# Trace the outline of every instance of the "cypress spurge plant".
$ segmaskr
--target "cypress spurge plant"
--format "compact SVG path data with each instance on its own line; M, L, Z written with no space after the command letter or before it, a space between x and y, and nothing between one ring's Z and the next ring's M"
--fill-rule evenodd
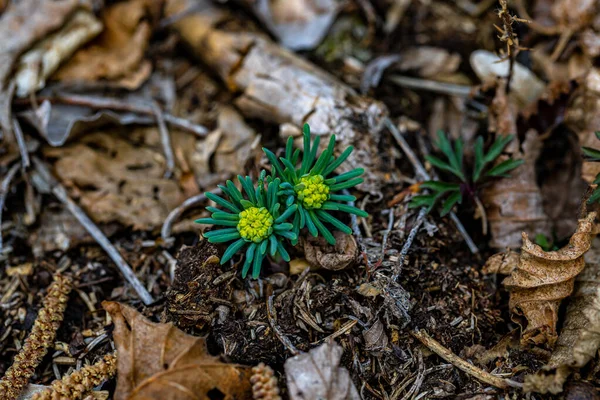
M600 150L588 147L582 147L582 151L586 160L593 162L600 162ZM600 174L598 174L592 184L598 185L593 191L588 201L589 204L596 202L600 200ZM600 139L600 131L596 131L595 134L598 139Z
M259 275L262 263L267 253L273 256L279 254L285 261L289 261L290 257L283 243L283 239L297 240L297 235L293 230L293 225L286 220L296 213L297 206L293 205L282 211L282 206L278 199L279 179L266 179L263 170L256 187L250 177L237 176L242 188L241 192L229 179L224 186L219 185L227 199L211 193L206 193L207 197L223 208L207 207L206 209L212 213L210 218L197 219L198 223L222 226L223 228L204 233L204 237L211 243L221 243L232 242L221 258L221 264L227 263L236 253L245 250L245 260L241 276L245 278L252 265L252 276L255 280Z
M326 225L330 225L347 234L351 234L352 230L346 225L330 212L348 213L363 217L369 216L366 212L345 203L356 200L355 196L338 193L343 190L351 188L363 182L361 176L365 169L359 168L338 175L334 172L346 160L353 150L352 145L344 150L338 157L334 157L335 135L331 135L327 148L317 156L320 140L319 135L311 142L310 127L306 123L303 130L303 147L302 156L300 160L300 149L294 150L292 137L288 138L284 157L277 158L275 154L266 148L262 148L273 167L271 173L280 179L278 194L284 199L286 207L295 207L292 230L298 238L301 229L306 227L311 235L316 237L320 234L331 244L335 244L335 238ZM292 240L293 245L297 242L297 238Z
M420 185L420 189L426 190L430 193L414 196L408 206L413 208L426 206L428 213L441 201L440 215L444 216L449 213L456 204L461 204L465 198L472 200L481 210L483 207L478 197L478 191L482 184L496 178L509 177L508 173L523 164L524 160L520 159L517 160L510 158L494 166L494 162L501 154L505 148L513 139L514 135L499 136L485 153L484 148L484 142L481 136L476 139L474 147L474 161L471 173L467 173L463 158L463 142L459 139L452 144L444 132L439 131L436 145L445 156L445 160L432 155L427 155L426 159L436 168L454 175L458 182L426 181Z

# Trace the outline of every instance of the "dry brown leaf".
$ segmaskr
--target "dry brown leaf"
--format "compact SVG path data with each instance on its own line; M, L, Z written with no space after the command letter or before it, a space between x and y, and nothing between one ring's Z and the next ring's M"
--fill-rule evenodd
M521 242L521 233L526 232L532 235L543 234L551 238L551 224L543 209L543 200L536 180L536 162L541 150L541 142L536 132L531 130L527 132L525 140L522 144L522 152L518 150L517 139L513 140L516 144L510 148L516 148L512 158L523 158L526 162L517 169L511 172L511 176L494 182L488 187L483 190L482 201L486 208L492 238L489 246L502 249L519 247Z
M75 0L54 1L23 0L12 4L3 14L0 26L0 75L0 122L4 132L12 132L12 123L9 110L12 100L10 76L13 72L19 56L32 47L35 43L63 26L78 9L90 9L90 2Z
M339 231L334 231L333 234L336 240L336 245L329 245L322 236L316 237L300 237L300 245L303 249L305 254L305 258L312 267L328 269L329 270L340 270L346 268L356 260L357 254L357 245L353 236L345 234Z
M107 8L102 15L102 20L105 28L98 38L83 48L76 52L70 61L64 65L54 74L53 78L63 81L95 81L101 79L116 81L120 80L123 86L129 89L135 89L149 77L151 71L144 59L144 54L147 48L152 30L150 20L157 15L161 6L161 1L143 0L129 0L114 4Z
M173 400L187 398L208 400L215 397L226 400L251 398L250 368L222 362L208 353L205 339L189 335L169 324L153 323L132 308L123 304L105 301L102 306L110 315L115 325L115 329L113 334L118 354L118 373L115 400L152 400Z
M556 326L558 317L558 310L561 300L570 295L573 290L575 278L585 267L584 256L591 244L593 227L596 213L591 212L585 219L581 219L577 230L572 236L568 245L557 251L546 252L530 241L526 233L523 233L523 239L522 252L517 267L503 283L510 293L509 306L513 315L513 320L526 327L522 334L522 343L542 344L547 342L552 348L557 340Z
M163 155L159 150L154 151L146 147L135 146L113 134L97 132L85 136L77 143L61 148L46 149L45 155L58 158L55 164L55 172L60 179L79 199L81 205L97 223L106 223L116 221L135 229L148 230L161 226L169 212L183 201L182 192L176 183L163 177L166 169Z
M592 248L584 256L586 267L576 279L574 291L569 301L564 324L554 350L548 363L537 374L526 377L525 384L525 390L530 391L555 394L561 392L566 379L573 370L584 367L587 363L595 357L600 345L600 240L596 239L593 243Z
M291 400L311 400L316 399L339 400L359 400L360 396L350 377L349 371L339 365L343 351L342 347L333 342L324 344L306 353L287 359L284 366L286 375L289 394Z
M245 170L245 164L251 156L251 147L256 138L256 132L246 123L241 115L232 107L227 106L222 108L219 114L217 124L222 136L215 152L214 162L215 166L215 171L222 172L226 172L235 175Z
M498 274L509 275L513 272L519 262L520 254L510 249L505 252L496 254L490 257L486 262L483 268L483 272L486 274Z

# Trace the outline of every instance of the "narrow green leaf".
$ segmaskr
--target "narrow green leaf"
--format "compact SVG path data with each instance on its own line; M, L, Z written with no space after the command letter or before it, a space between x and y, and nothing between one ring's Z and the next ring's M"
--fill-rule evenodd
M327 164L331 158L331 155L328 150L326 150L321 153L315 165L311 170L311 174L316 175L321 175Z
M329 199L333 201L348 202L352 202L356 200L356 197L351 195L333 194L331 194L329 198Z
M278 232L284 231L288 231L292 229L293 227L294 226L290 223L279 223L281 224L277 224L273 225L273 229Z
M295 204L285 210L279 217L275 219L275 223L281 223L287 220L291 215L295 213L298 208L299 207Z
M289 136L287 140L286 145L285 158L291 161L293 156L294 146L293 144L294 140L292 136Z
M256 202L255 193L253 185L246 180L243 176L239 175L238 174L237 178L250 201L254 203ZM242 201L239 202L243 205ZM248 207L243 206L246 208Z
M487 163L494 161L502 152L507 145L511 142L515 135L508 135L506 136L498 136L495 141L490 148L488 152L484 157L484 161Z
M595 135L600 141L600 131L595 131Z
M256 279L259 277L261 268L262 267L262 263L264 259L264 253L258 253L260 254L256 254L253 263L252 279ZM266 242L262 242L265 243L266 245Z
M236 228L226 228L224 229L219 229L203 233L203 236L208 239L213 237L216 236L224 235L232 233L238 232Z
M582 151L584 156L587 160L594 161L600 161L600 150L588 147L582 147Z
M291 240L295 240L297 239L297 235L295 232L289 231L280 231L282 232L277 232L277 236L278 235L287 239Z
M328 201L324 203L323 204L321 208L322 210L326 210L337 211L339 210L338 204L339 206L339 203L335 203L331 201Z
M311 145L311 151L310 155L308 159L308 165L306 168L306 174L307 172L308 174L311 169L312 164L314 163L317 158L317 153L319 148L321 137L317 136Z
M455 204L462 200L462 195L460 191L451 194L443 203L441 213L440 211L441 216L444 216L450 212Z
M588 203L591 204L600 200L600 187L597 187L592 193L592 194L588 200Z
M221 235L212 236L207 240L211 243L222 243L238 239L240 238L240 234L237 231L232 233Z
M339 191L341 190L350 188L355 186L363 182L365 180L362 178L355 178L348 181L337 183L328 187L330 188L330 192Z
M462 172L463 166L463 150L464 144L461 138L460 138L455 141L454 148L454 152L456 160L457 160L458 167Z
M351 171L349 171L338 176L334 178L336 183L339 183L353 178L358 177L364 173L364 169L362 168L358 168Z
M277 250L277 238L275 235L271 235L269 238L270 250L269 252L271 256L274 256Z
M339 203L337 204L339 212L340 211L345 212L347 213L356 215L360 217L368 217L368 213L358 208L344 204Z
M230 226L234 227L237 226L238 222L237 220L219 220L211 218L202 218L195 221L195 222L203 224L208 224L226 226Z
M338 230L347 234L352 234L352 229L342 222L325 211L321 210L317 210L316 213L317 217L323 220L324 221L329 223L334 226Z
M353 150L353 146L350 146L342 152L339 157L330 162L330 163L325 169L322 174L325 177L329 175L331 173L345 161L352 152Z
M288 262L290 261L290 257L287 251L284 246L281 242L277 242L277 246L279 253L286 262Z
M241 193L234 184L231 180L227 180L226 183L229 193L230 198L235 202L237 207L241 207L240 200L244 198L243 197Z
M450 172L459 178L464 181L466 179L465 178L461 170L458 170L453 167L449 164L436 157L432 155L426 155L425 157L427 161L428 161L434 166L440 169L445 171Z
M222 207L226 208L235 213L237 213L241 212L241 210L231 203L220 197L212 193L208 192L205 193L206 197Z
M324 225L313 211L309 211L309 216L310 218L316 226L318 230L330 245L335 245L336 241L333 235L332 234Z
M304 124L303 129L303 155L302 162L300 168L300 176L305 175L309 167L308 162L310 155L310 139L311 141L310 132L310 128L308 124Z
M286 168L287 176L290 181L295 182L298 180L298 176L296 175L296 171L290 160L284 159L286 158L281 157L280 159Z
M426 181L420 184L420 188L425 189L430 189L435 191L444 193L449 191L460 190L460 185L455 183L449 183L438 181Z
M212 213L211 217L218 220L220 220L239 221L239 215L237 214L232 214L220 211L218 211Z
M248 248L246 252L246 259L243 267L242 274L242 278L245 278L248 272L254 258L255 251L257 247L257 243L252 243Z
M241 239L241 238L231 244L224 253L220 263L224 264L232 258L247 242L243 239Z
M314 222L310 217L310 212L307 210L303 210L304 218L308 229L310 234L314 237L318 237L318 230Z
M420 195L412 197L410 202L409 203L408 207L411 208L417 208L426 206L428 207L435 203L435 196L431 194L427 194L425 195Z
M516 168L526 162L522 159L515 160L513 159L509 159L502 162L486 172L486 175L492 177L507 176L506 173Z
M273 167L275 168L275 171L271 171L273 175L277 174L282 177L285 177L283 168L282 166L277 159L276 155L271 151L263 147L263 151Z
M253 202L246 200L242 200L241 203L245 210L246 209L251 208L251 207L255 207L255 204Z

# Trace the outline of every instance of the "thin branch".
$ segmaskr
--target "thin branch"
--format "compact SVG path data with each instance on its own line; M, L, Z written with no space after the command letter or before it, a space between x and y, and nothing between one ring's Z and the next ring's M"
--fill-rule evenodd
M275 310L273 304L274 294L269 294L267 298L267 314L269 322L275 334L283 345L284 345L291 354L295 356L300 353L298 350L291 342L281 331L279 327L276 322L276 317Z
M2 223L2 219L3 211L6 199L6 197L8 194L12 180L19 169L20 165L17 161L9 170L6 175L3 179L0 185L0 253L3 249L3 242L1 229Z
M60 93L54 96L46 96L38 97L38 101L42 101L47 100L51 103L58 103L83 106L89 107L93 109L106 109L136 113L145 115L156 118L156 114L152 106L147 104L136 104L129 102L121 101L111 98L105 97ZM200 137L205 137L208 132L207 128L201 125L193 123L188 120L174 116L169 113L163 112L163 117L165 121L174 127L191 132ZM29 104L29 99L24 101Z
M461 97L467 97L471 96L475 88L471 86L448 83L422 79L398 75L390 75L388 78L391 82L399 86L419 90L425 90L443 94Z
M424 221L427 214L426 208L421 208L417 217L417 219L408 236L408 237L401 250L399 260L396 268L392 277L392 281L396 281L398 278L404 265L405 260L409 250L415 238L417 233Z
M181 204L171 211L166 218L162 226L161 231L161 237L165 245L171 245L174 239L171 234L173 224L189 209L203 203L207 200L205 193L201 193L187 199ZM221 193L221 189L216 188L209 193L219 194Z
M524 384L508 379L506 379L495 376L469 363L455 354L450 350L445 347L430 336L423 330L414 330L409 333L429 349L445 360L466 373L481 381L502 389L515 388L522 388Z
M169 178L173 175L175 168L175 160L171 140L168 129L165 123L164 115L157 102L153 102L152 107L155 113L155 117L157 122L164 154L166 162L166 167L165 178Z
M68 195L66 190L52 175L47 165L39 159L34 156L33 161L34 167L38 175L50 189L57 199L62 202L65 206L82 225L87 231L108 254L115 263L123 276L133 288L145 305L149 305L155 301L139 280L131 268L124 259L119 252L97 226L87 215Z
M389 118L385 118L384 123L409 159L415 170L422 180L430 180L431 178L398 129ZM456 227L463 237L472 254L476 254L479 250L466 230L454 212L450 212L449 214Z

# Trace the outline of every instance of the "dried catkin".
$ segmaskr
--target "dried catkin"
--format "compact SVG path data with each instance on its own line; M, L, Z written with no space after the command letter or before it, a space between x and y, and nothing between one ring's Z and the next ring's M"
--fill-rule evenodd
M83 398L84 395L103 382L109 379L115 375L117 367L117 357L116 353L106 354L103 359L91 365L86 366L79 370L75 371L59 380L55 380L48 388L35 394L31 400L75 400Z
M47 349L53 345L56 333L62 321L69 293L72 288L72 280L67 277L57 274L54 279L43 302L43 307L39 312L31 331L19 353L15 357L12 365L7 371L0 383L0 400L15 400L27 384L42 359L47 354Z
M273 371L270 367L265 365L264 363L260 363L259 365L252 368L252 375L250 379L252 386L253 399L258 400L281 400L279 393L278 383Z

